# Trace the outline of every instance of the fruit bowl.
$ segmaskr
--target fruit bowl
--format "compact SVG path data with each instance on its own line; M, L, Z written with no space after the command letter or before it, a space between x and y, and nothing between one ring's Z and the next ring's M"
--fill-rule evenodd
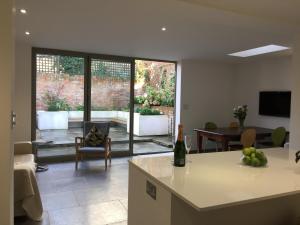
M243 156L241 160L243 164L254 167L262 167L266 166L268 161L267 162L267 158L265 155L262 151L257 151L256 148L252 147L248 147L250 148L244 148L242 152L243 152Z

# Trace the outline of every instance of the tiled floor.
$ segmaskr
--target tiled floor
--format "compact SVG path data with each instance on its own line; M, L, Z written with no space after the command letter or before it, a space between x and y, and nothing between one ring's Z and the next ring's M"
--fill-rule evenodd
M104 224L115 225L123 225L127 224L127 207L128 185L128 158L118 158L112 160L112 165L105 173L103 160L89 161L81 163L78 171L75 171L73 162L54 164L50 164L48 172L37 173L37 178L42 198L44 209L44 219L40 222L34 222L29 220L19 219L15 221L15 225L100 225Z

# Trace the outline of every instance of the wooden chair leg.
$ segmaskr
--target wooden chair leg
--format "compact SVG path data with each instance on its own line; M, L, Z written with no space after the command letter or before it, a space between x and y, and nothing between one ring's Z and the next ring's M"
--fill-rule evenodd
M204 136L203 139L203 144L202 149L204 153L206 149L204 148L206 148L207 140Z
M107 169L107 154L105 154L105 172Z
M78 154L76 152L76 160L75 165L75 169L78 170Z

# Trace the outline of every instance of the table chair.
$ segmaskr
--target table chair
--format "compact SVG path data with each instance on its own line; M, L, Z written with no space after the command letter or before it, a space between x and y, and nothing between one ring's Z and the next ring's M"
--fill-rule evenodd
M256 130L251 128L249 129L247 129L242 132L241 139L241 143L243 148L246 148L254 146L256 139Z
M271 136L271 140L267 141L263 141L259 142L259 146L262 147L283 147L286 140L287 134L287 132L285 128L283 127L278 127L272 132Z
M84 122L83 129L83 137L75 137L76 160L75 167L76 171L78 168L78 161L80 160L82 161L84 156L93 155L95 155L104 156L105 162L105 170L107 170L107 161L109 158L109 162L111 166L111 138L109 137L109 133L110 123L108 122Z
M213 130L218 128L216 124L213 122L206 122L204 128L207 130ZM218 152L218 142L217 142L214 140L209 138L205 138L204 143L203 151L204 150L205 152L205 148L209 140L210 141L215 143L216 152L217 150Z
M240 150L244 148L246 148L254 146L256 141L256 130L252 128L248 128L250 129L246 129L242 132L240 142L239 144L230 144L229 146L229 150Z
M229 127L229 128L234 129L240 128L239 127L239 123L237 122L230 122Z

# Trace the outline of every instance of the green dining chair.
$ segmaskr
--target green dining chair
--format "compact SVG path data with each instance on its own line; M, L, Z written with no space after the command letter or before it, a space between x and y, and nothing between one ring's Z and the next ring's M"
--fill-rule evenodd
M205 127L203 128L208 129L217 129L217 127L216 123L212 122L206 122L205 125Z
M206 122L204 128L207 130L213 130L218 128L216 124L217 123L211 122ZM218 142L215 141L215 140L207 138L205 138L203 150L205 151L205 148L209 140L210 141L215 143L216 151L218 151Z
M286 129L283 127L280 127L276 128L273 132L271 136L273 147L282 147L285 141L286 137Z
M281 147L283 146L286 139L286 137L287 133L285 128L283 127L279 127L275 129L274 130L271 135L271 139L267 140L263 140L259 142L259 146L262 147Z

